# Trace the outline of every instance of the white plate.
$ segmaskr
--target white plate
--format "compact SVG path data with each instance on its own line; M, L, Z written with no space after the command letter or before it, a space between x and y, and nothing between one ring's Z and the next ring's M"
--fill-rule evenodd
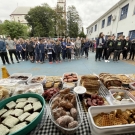
M78 86L74 88L74 92L78 94L84 94L86 92L86 88L82 86Z

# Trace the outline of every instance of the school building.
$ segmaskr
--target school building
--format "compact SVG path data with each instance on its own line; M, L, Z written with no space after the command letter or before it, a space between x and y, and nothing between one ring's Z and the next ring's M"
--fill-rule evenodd
M106 35L104 36L107 37L107 35L113 35L113 33L116 37L122 34L126 36L130 36L130 39L135 39L135 0L121 0L117 3L105 13L94 22L87 27L87 37L90 39L96 39L101 31L102 32Z

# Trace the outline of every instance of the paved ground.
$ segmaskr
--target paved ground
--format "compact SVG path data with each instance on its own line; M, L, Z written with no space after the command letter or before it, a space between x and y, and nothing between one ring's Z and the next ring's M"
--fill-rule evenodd
M135 73L135 66L134 64L135 62L132 62L132 64L130 64L124 61L114 62L113 63L112 59L110 63L106 63L103 61L99 62L95 62L95 53L89 53L89 58L88 60L84 58L80 59L81 60L76 60L69 62L63 62L59 64L53 63L55 64L49 64L46 60L46 63L42 64L31 63L28 61L20 62L19 64L17 63L9 65L6 65L7 71L8 69L9 74L18 73L31 73L34 75L45 75L50 76L57 75L61 75L66 72L77 72L79 75L96 73L98 74L102 72L117 73L124 73L128 74L131 73ZM0 67L2 67L3 66L1 60L0 63ZM0 71L0 78L1 76L2 75Z

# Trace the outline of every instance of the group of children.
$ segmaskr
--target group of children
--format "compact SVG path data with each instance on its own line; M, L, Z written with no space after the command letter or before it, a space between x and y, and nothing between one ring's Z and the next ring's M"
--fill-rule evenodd
M120 54L122 54L122 59L125 60L130 60L130 59L134 60L135 50L135 40L134 38L131 42L129 37L124 38L126 37L122 35L120 35L115 41L115 37L114 35L110 36L108 36L107 40L104 40L104 34L101 32L99 35L99 36L96 43L96 52L95 61L97 61L97 58L100 62L102 58L106 62L111 62L108 60L112 53L113 55L113 61L117 61L120 60ZM130 53L129 58L128 55L129 51Z

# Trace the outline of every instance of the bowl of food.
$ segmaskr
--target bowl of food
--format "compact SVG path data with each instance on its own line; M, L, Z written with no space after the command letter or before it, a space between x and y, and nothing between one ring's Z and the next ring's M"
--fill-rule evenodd
M50 117L52 121L60 131L64 134L74 134L76 131L80 126L82 122L83 118L83 114L82 114L80 105L79 100L76 94L70 92L70 89L66 89L59 91L59 93L58 93L52 97L49 103L49 107Z
M34 129L41 120L44 112L45 106L45 102L43 97L37 94L29 93L31 94L27 93L29 94L23 94L15 96L12 97L2 101L0 104L0 134L7 135L25 135L27 134Z

